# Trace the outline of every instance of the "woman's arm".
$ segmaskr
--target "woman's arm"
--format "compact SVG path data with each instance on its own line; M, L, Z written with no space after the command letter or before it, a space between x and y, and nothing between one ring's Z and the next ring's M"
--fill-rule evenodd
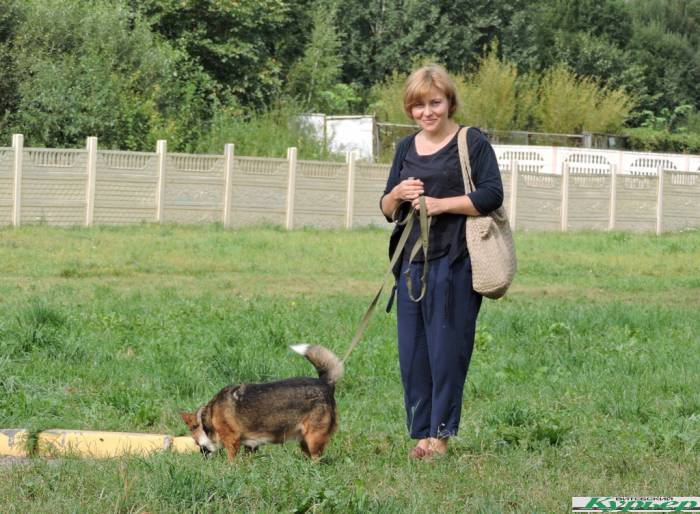
M395 212L403 202L412 200L423 193L423 184L421 180L408 179L401 182L400 174L404 158L408 148L416 134L414 134L403 139L398 143L383 196L380 198L380 208L388 222L396 221L393 218Z
M477 216L483 214L477 210L469 196L463 195L461 196L449 197L443 198L425 197L427 214L431 216L448 213ZM412 201L413 208L419 210L419 199L417 198Z

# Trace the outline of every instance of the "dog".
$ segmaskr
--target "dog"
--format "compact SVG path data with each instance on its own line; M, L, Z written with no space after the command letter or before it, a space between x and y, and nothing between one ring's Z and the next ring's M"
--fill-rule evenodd
M181 412L180 416L189 428L191 435L203 454L209 456L222 447L226 449L228 460L233 460L242 445L249 451L254 451L263 444L281 444L291 440L298 441L305 455L314 460L319 460L337 426L337 414L334 393L336 383L343 377L344 369L342 361L329 350L321 346L301 344L289 348L306 357L316 368L319 378L304 377L292 378L268 383L229 385L218 392L210 402L193 412Z

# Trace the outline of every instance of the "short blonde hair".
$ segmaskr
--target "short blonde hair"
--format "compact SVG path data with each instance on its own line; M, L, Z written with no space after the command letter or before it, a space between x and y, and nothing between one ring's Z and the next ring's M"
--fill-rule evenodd
M412 118L411 109L426 98L432 88L439 90L447 99L449 103L448 117L451 118L458 108L458 102L455 85L449 74L442 66L435 64L428 64L414 71L407 79L404 86L404 110L409 117Z

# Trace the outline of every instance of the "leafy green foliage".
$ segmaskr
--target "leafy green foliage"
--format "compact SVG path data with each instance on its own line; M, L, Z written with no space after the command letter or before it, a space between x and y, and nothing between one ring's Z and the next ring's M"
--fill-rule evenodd
M577 77L564 66L557 66L547 71L540 85L540 93L536 114L541 130L556 133L579 133L583 131L604 132L615 132L620 130L632 107L632 100L621 90L609 91L601 88L590 79Z
M313 27L310 40L305 49L302 57L294 63L289 73L286 86L287 92L296 102L300 109L305 112L318 112L328 114L341 114L350 112L353 106L359 102L359 98L352 86L340 82L342 70L342 61L339 54L340 42L336 30L337 8L334 3L324 0L317 0L314 7L312 19Z
M15 108L19 100L17 92L18 80L14 46L13 42L20 23L21 12L19 0L0 0L0 130L4 123L3 119L7 117Z
M517 70L512 64L500 61L496 54L495 46L489 55L482 60L478 69L464 86L461 95L464 106L461 111L461 116L468 125L475 125L497 130L507 130L512 129L517 107Z
M367 2L347 2L343 4L343 22L340 26L344 67L344 78L346 82L358 82L366 87L384 80L394 72L408 73L416 62L428 56L445 64L454 73L465 73L474 66L485 47L495 38L502 39L502 31L506 30L515 10L526 8L530 3L521 0L508 2L482 2L474 0L462 0L454 1L440 0L427 4L419 2L387 2L380 0L371 0Z
M26 2L23 6L23 19L18 26L12 43L14 47L14 70L18 78L18 98L15 108L8 117L6 131L12 129L25 133L28 145L67 146L83 145L86 135L99 135L102 146L141 150L153 148L156 138L170 136L175 148L197 139L209 107L200 99L212 85L183 67L188 80L181 82L175 80L181 55L157 41L145 23L122 6L103 1L96 2L53 0Z
M632 99L621 89L610 89L600 86L590 78L578 77L562 64L546 71L541 81L534 75L518 76L515 66L498 58L495 46L492 51L482 60L473 74L465 76L457 75L455 79L459 97L463 104L455 117L460 122L495 130L505 130L515 128L560 133L578 133L582 131L607 132L616 132L621 129L634 104ZM404 75L395 74L373 89L371 106L375 109L380 119L405 124L406 116L402 108L402 86L405 79Z
M178 0L148 0L144 2L134 2L150 21L155 31L161 34L176 48L181 50L217 84L219 98L225 102L231 94L242 103L262 107L280 90L281 84L280 78L281 65L275 52L285 38L279 38L289 27L291 5L281 0L212 0L200 2L182 2Z
M700 96L700 86L697 79L700 74L700 60L697 47L693 48L686 37L657 22L649 24L637 23L633 38L629 45L644 70L644 80L646 88L650 95L649 101L641 107L653 110L659 110L664 107L671 108L679 104L688 103L696 104Z
M295 122L296 111L284 106L280 106L276 109L258 113L253 117L246 117L241 109L221 109L215 113L210 130L201 138L197 151L208 153L220 153L224 145L231 142L235 143L235 152L240 155L253 156L285 157L288 147L296 147L300 159L331 159L336 158L329 154L322 144L315 139L307 128Z
M270 111L323 111L329 114L375 111L380 119L406 123L400 107L400 79L423 61L440 62L457 77L465 108L457 117L490 128L539 131L551 128L619 131L621 126L660 126L685 105L700 106L700 0L555 0L513 1L441 0L429 3L411 2L312 0L204 0L193 2L174 0L47 0L0 0L0 137L7 139L12 132L24 132L29 146L82 146L87 135L98 135L101 147L152 150L157 139L168 139L171 150L186 151L209 146L227 123L250 129L249 141L264 123L252 121L258 116L268 120ZM587 102L573 121L574 105L556 107L566 119L555 121L556 109L540 97L559 98L557 91L544 90L552 85L551 70L566 68L578 79L580 97ZM698 132L692 113L684 113L664 128L672 133ZM588 83L598 86L597 93L584 87Z
M696 132L690 133L672 133L666 130L640 127L642 128L631 128L624 130L624 134L628 141L628 145L643 151L661 151L677 153L687 153L696 154L700 153L700 134Z

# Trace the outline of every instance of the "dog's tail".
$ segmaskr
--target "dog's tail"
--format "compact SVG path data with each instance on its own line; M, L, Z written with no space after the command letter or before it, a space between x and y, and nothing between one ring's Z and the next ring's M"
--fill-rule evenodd
M300 344L291 346L291 349L300 354L305 356L314 366L319 374L319 378L330 385L335 385L342 377L344 373L344 363L333 353L324 347L317 345Z

